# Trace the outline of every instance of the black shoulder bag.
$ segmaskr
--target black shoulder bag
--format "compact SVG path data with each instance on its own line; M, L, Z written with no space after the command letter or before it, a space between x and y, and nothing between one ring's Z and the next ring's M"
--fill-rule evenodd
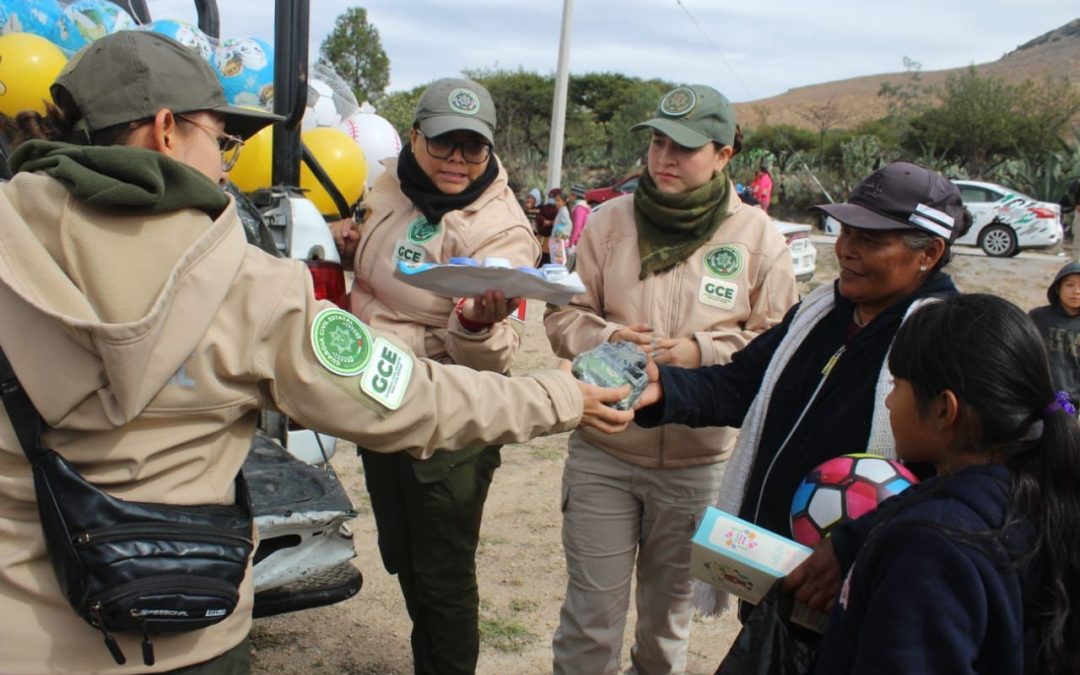
M111 632L141 632L143 663L154 665L152 634L198 630L219 622L234 612L253 546L250 496L241 474L236 479L236 505L179 506L117 499L89 483L58 453L41 445L43 421L21 386L6 356L0 349L0 393L25 454L32 466L36 498L49 558L61 588L75 612L104 635L105 644L118 665L127 661Z

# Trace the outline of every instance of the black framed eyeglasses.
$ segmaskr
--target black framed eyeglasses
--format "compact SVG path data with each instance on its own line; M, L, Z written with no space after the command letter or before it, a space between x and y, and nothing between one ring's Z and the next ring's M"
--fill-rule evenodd
M245 142L241 137L225 133L215 128L182 115L176 115L176 117L209 133L216 141L221 155L223 171L228 172L235 166Z
M488 160L492 151L492 145L486 142L476 141L457 141L452 139L448 133L433 137L424 134L422 130L417 129L418 133L424 137L428 154L437 159L445 160L450 158L459 147L464 161L474 164L482 164Z

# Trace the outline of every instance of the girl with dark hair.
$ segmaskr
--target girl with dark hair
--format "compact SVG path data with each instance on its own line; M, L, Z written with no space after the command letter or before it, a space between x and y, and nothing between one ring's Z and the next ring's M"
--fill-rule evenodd
M1013 304L991 295L965 295L926 305L914 312L898 331L888 362L896 384L887 400L899 458L936 464L938 474L886 504L872 519L873 525L861 542L848 542L855 560L839 562L846 574L817 660L818 673L1076 673L1080 667L1080 623L1074 609L1080 597L1080 432L1066 397L1055 395L1041 339L1026 315Z

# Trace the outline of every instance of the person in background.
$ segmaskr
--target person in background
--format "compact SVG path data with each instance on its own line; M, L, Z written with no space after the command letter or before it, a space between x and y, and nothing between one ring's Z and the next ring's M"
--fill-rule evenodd
M884 502L879 510L860 519L873 522L863 538L847 542L850 553L833 559L831 547L821 547L789 576L788 583L800 590L824 557L838 571L834 607L817 657L816 672L822 675L889 673L1012 675L1020 673L1071 674L1080 672L1080 618L1074 608L1080 593L1080 431L1068 395L1055 394L1040 338L1021 309L1000 297L972 293L919 307L898 331L887 362L895 383L886 400L898 457L909 462L934 463L937 475Z
M445 263L454 257L503 258L514 267L535 265L539 257L538 243L507 181L507 174L492 148L497 124L496 107L487 89L471 80L447 78L433 82L420 96L407 142L396 161L390 160L365 199L363 236L353 256L355 279L351 294L352 313L373 327L393 333L417 354L442 363L507 374L522 342L519 329L507 318L520 302L495 289L476 297L453 300L407 284L392 273L399 261ZM501 457L498 445L477 444L455 453L438 452L422 462L404 454L387 455L361 449L367 487L378 529L379 548L387 571L397 576L413 626L411 640L415 671L419 674L473 673L479 650L478 613L479 600L475 559L484 504Z
M591 208L585 197L586 188L582 185L574 185L571 190L574 198L571 208L572 230L569 241L569 243L572 248L577 246L591 211Z
M753 179L747 189L763 210L767 212L771 203L771 198L773 187L773 181L766 162L762 161L756 171Z
M569 243L572 232L573 224L565 194L561 188L554 188L549 193L557 210L553 224L549 244L550 259L552 263L567 265L568 259Z
M17 146L11 158L12 180L0 186L0 346L46 427L42 440L98 488L123 499L178 505L233 504L235 479L249 451L261 408L275 409L307 427L374 449L422 459L439 449L517 441L584 423L623 428L632 416L601 405L628 393L593 389L558 371L514 378L451 367L417 358L393 338L314 296L311 276L303 262L271 256L248 244L233 200L221 188L246 139L277 118L261 111L230 107L215 73L195 51L151 31L122 31L97 39L69 61L50 89L56 107L20 113L14 121ZM32 472L4 408L0 412L0 673L89 672L117 675L147 672L140 658L142 635L113 634L129 663L117 666L98 629L81 620L65 599L50 564L38 511ZM201 630L153 636L156 672L248 674L253 595L250 567L235 611L219 623ZM364 356L383 341L397 361L413 365L382 397L361 386Z
M539 238L539 243L541 250L541 258L538 265L542 265L551 262L550 253L550 239L554 222L558 212L558 208L555 205L553 197L549 196L539 207L539 211L536 217L536 225L535 230Z
M540 210L541 194L540 190L536 188L531 188L526 196L524 202L523 210L535 235L539 239L540 235L537 229L537 217Z
M693 85L674 89L662 98L655 116L633 128L650 132L646 166L634 194L616 197L592 215L578 245L576 267L587 290L565 307L549 307L543 323L555 353L570 358L606 342L630 341L651 353L657 363L688 368L724 363L762 332L779 323L797 296L792 260L784 240L762 211L741 204L727 173L728 162L742 148L733 107L721 93L709 86ZM624 632L635 575L637 620L630 662L635 673L684 673L691 622L690 542L698 516L715 498L736 434L732 429L691 429L674 424L664 429L631 428L615 437L583 432L571 435L562 486L563 542L569 579L553 644L555 673L619 673Z
M1047 291L1048 304L1031 310L1030 315L1043 339L1048 353L1051 374L1055 389L1067 391L1075 404L1080 402L1080 262L1073 261L1063 266L1055 276Z
M790 515L792 497L803 478L818 464L843 454L866 452L892 457L896 454L884 401L892 386L885 363L893 338L908 313L919 304L958 293L950 277L942 271L951 258L950 245L970 228L971 216L964 208L957 187L942 175L910 163L892 162L857 184L846 203L816 206L842 223L835 250L840 269L837 282L812 290L779 324L733 355L730 363L690 369L660 365L660 382L646 389L634 423L648 428L677 423L693 427L740 427L739 440L717 495L718 508L791 539ZM726 605L727 595L703 585L695 599L705 613L717 613ZM795 631L803 640L817 640L808 630ZM743 603L739 610L745 620L750 606ZM827 540L836 546L836 532Z

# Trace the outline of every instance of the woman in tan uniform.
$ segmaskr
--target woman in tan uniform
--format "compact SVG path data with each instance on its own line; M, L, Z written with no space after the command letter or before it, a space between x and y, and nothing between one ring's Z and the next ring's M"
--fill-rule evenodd
M491 150L497 121L494 103L483 85L463 79L440 79L427 88L419 100L409 139L396 162L390 161L364 202L365 216L354 261L355 281L351 294L352 311L366 323L399 336L416 353L438 361L506 374L520 346L520 332L507 317L519 302L494 292L457 301L409 286L392 275L399 261L444 263L455 257L502 258L515 267L535 265L540 252L529 223L507 183L507 174ZM501 453L498 446L477 445L454 453L437 453L426 461L362 451L366 482L378 528L380 552L388 572L397 574L413 624L412 645L416 673L473 673L479 651L478 604L475 559L484 502Z
M234 202L219 186L243 141L275 118L227 106L220 84L200 55L152 31L122 31L95 41L71 60L50 90L58 110L19 115L20 131L37 139L21 143L10 160L15 175L0 190L0 345L47 428L42 441L67 459L89 482L122 499L170 504L233 504L235 478L248 452L260 408L276 408L305 425L384 453L403 449L419 459L441 448L512 442L586 423L624 425L631 415L602 408L598 392L557 371L515 378L446 367L414 356L399 343L313 295L311 277L303 263L271 257L246 243ZM119 666L102 643L102 634L79 617L65 599L49 564L29 465L4 409L0 409L0 672L10 675L47 672L146 673L139 658ZM240 601L229 617L203 630L154 636L157 673L198 666L201 675L250 671L245 639L251 625L252 588L250 571L239 589ZM399 366L394 382L375 391L369 386L385 357ZM113 634L125 655L139 654L142 635Z
M793 265L785 241L761 210L742 205L724 169L741 144L732 107L720 93L708 86L694 85L675 89L662 98L656 117L635 127L651 130L647 167L634 194L613 199L594 212L578 243L576 268L588 290L566 307L549 308L544 322L555 353L570 358L605 341L631 341L652 352L657 363L688 367L727 362L735 351L780 320L796 299ZM647 430L633 425L624 433L608 437L579 431L572 435L563 480L563 541L569 576L567 591L554 641L555 673L617 673L635 565L637 624L631 659L633 673L683 673L691 614L689 544L698 516L714 501L736 433L729 429L692 430L678 425Z

